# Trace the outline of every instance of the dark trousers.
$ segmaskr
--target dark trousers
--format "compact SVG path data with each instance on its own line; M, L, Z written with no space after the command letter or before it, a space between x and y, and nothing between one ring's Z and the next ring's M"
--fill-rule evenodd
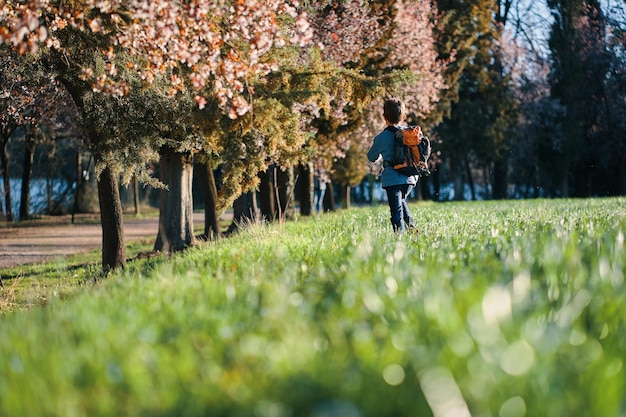
M388 199L391 215L391 224L392 222L394 232L401 232L405 231L407 227L414 227L414 222L408 207L406 199L413 189L414 185L405 184L400 185L385 187Z

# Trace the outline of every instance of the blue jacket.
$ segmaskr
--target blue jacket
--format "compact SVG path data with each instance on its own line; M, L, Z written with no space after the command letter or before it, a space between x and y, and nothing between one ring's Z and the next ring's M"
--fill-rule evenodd
M394 139L395 133L387 129L385 129L375 137L372 145L367 154L368 159L372 162L375 162L382 157L383 161L383 170L381 176L382 186L383 188L396 185L409 184L413 185L417 184L418 176L406 176L395 171L392 166L386 166L388 161L393 161L394 145Z

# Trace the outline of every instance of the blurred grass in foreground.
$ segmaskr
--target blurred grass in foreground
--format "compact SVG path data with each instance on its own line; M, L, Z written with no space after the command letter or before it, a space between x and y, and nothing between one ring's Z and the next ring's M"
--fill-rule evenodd
M484 202L411 205L422 234L393 236L386 207L356 209L275 225L256 224L235 237L205 244L168 260L154 258L131 262L126 270L64 300L53 298L45 307L0 315L0 415L5 416L378 416L626 416L626 311L624 235L626 231L626 198L617 199Z

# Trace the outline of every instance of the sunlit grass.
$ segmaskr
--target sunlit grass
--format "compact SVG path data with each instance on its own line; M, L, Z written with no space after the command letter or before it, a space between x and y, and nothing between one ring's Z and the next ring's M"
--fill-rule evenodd
M624 291L626 199L614 199L421 204L411 205L421 234L393 235L387 207L363 208L272 225L257 223L231 238L206 243L169 259L153 258L132 261L126 270L64 300L53 299L46 307L0 315L0 377L0 415L101 416L187 415L314 416L402 416L443 415L452 408L461 416L625 416L626 295Z
M57 298L63 299L89 288L103 277L101 263L101 250L97 250L58 258L48 262L23 265L4 269L0 271L5 291L0 290L0 315L12 311L29 309L47 304L51 300ZM140 255L150 251L153 245L153 238L140 239L127 244L127 257L131 261Z

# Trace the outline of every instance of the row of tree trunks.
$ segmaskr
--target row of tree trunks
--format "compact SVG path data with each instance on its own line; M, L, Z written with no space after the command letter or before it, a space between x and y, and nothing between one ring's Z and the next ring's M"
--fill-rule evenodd
M239 197L233 205L233 221L228 230L228 234L235 232L239 226L247 221L256 220L258 216L266 221L284 220L293 217L295 210L294 203L295 193L297 192L300 205L300 215L309 217L312 213L314 185L314 173L312 164L302 164L292 169L283 170L274 165L270 166L266 171L259 173L260 182L258 196L253 192L246 193ZM324 204L325 211L331 211L334 206L334 198L331 184L329 190L325 195Z
M160 157L160 180L168 187L160 192L159 228L154 247L155 252L169 253L180 251L195 244L193 217L192 182L193 174L193 155L189 152L178 152L168 147L162 147ZM126 252L123 228L123 215L119 190L118 176L107 167L101 174L98 181L98 189L103 233L102 256L104 272L125 267L126 261ZM215 207L217 193L213 174L211 168L205 165L207 190L205 194L205 203L207 207L205 214L205 234L218 236L219 232ZM135 190L135 200L137 205L138 197Z
M626 165L624 164L620 164L617 175L618 177L619 190L621 195L626 195Z
M239 196L233 203L233 219L226 233L228 235L234 233L247 223L255 222L258 217L258 207L256 193L252 191L249 191Z
M266 171L259 173L260 182L258 196L256 192L250 191L243 194L233 203L233 220L226 233L231 235L247 222L254 222L260 218L270 222L280 219L284 219L286 214L290 208L290 204L289 195L293 193L294 188L292 176L273 165L271 165Z
M180 251L195 244L193 221L192 179L193 173L193 155L189 153L179 153L165 146L161 151L160 168L160 180L168 187L160 193L159 229L153 250L165 253ZM100 175L97 182L102 231L102 263L104 272L126 267L126 250L123 223L123 212L119 190L119 175L107 166ZM284 219L293 215L294 208L295 180L293 170L282 170L273 166L261 175L261 214L268 220ZM200 172L205 202L205 223L204 238L215 238L221 235L216 210L217 189L213 170L209 164L203 164ZM258 213L256 193L249 192L242 195L233 205L234 215L233 223L227 232L231 233L246 220L254 220ZM312 206L313 182L313 173L312 166L308 164L297 168L301 183L299 195L302 215L310 215ZM35 145L35 141L27 141L27 150L24 163L27 168L31 166ZM334 206L332 184L330 184L324 200L325 211L330 211ZM97 143L97 132L92 132L91 140ZM77 176L82 177L81 166L77 163ZM8 155L4 154L2 167L6 167L5 157L8 162ZM138 204L137 190L135 190L135 204ZM24 213L20 213L20 218L26 218Z

